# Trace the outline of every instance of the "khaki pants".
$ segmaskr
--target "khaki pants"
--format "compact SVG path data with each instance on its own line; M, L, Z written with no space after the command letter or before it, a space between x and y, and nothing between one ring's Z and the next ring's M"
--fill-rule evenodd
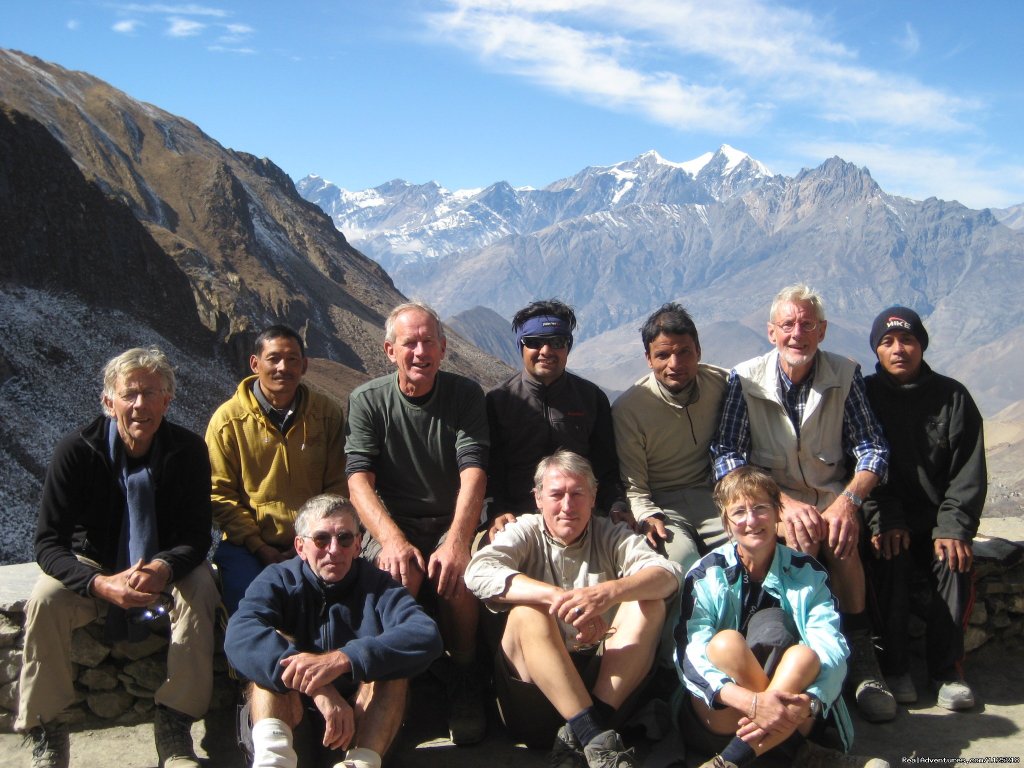
M64 587L60 581L44 574L37 581L26 607L25 642L19 689L19 709L14 730L23 731L54 720L75 698L71 657L71 640L73 631L105 615L107 604L101 599L82 596ZM214 647L214 615L220 599L209 564L204 561L185 577L170 586L175 605L170 614L171 636L167 654L167 677L155 694L155 702L194 718L202 718L208 707L212 690L212 663Z

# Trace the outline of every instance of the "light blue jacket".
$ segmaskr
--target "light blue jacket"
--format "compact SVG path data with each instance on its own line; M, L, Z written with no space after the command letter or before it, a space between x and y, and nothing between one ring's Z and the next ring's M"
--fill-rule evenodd
M798 552L780 543L761 588L779 601L779 605L793 620L802 642L817 653L821 666L819 675L806 692L821 700L826 715L832 712L846 750L853 744L853 729L847 709L841 696L849 652L846 640L840 630L840 619L825 569L813 557ZM740 629L743 567L737 556L735 543L730 542L717 548L696 563L688 572L681 598L681 613L675 632L677 670L690 693L712 706L718 693L731 678L713 665L707 656L707 645L716 633L725 629Z

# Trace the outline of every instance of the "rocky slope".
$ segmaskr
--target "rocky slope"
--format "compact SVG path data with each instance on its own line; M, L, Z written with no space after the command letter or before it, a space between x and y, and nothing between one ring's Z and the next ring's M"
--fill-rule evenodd
M17 52L0 50L0 304L5 318L0 333L0 562L14 562L28 553L41 479L57 437L98 413L99 370L106 359L131 345L157 343L166 349L178 367L182 386L170 417L202 433L213 409L229 395L246 366L252 340L260 328L272 322L286 322L302 332L315 362L309 379L343 401L355 383L391 370L381 348L384 315L404 298L381 267L354 249L320 209L299 197L291 180L270 161L222 147L193 124L131 97L84 73L70 71ZM508 375L505 366L453 335L447 366L489 385Z

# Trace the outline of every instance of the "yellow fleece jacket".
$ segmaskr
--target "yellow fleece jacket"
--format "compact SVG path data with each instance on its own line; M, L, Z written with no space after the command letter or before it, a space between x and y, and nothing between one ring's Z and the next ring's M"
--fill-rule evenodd
M298 509L308 498L321 493L347 494L344 447L344 417L341 407L330 398L301 385L302 398L299 410L286 434L282 435L267 419L251 391L255 376L249 376L240 383L233 397L218 408L208 425L206 437L212 471L212 498L214 518L225 539L236 545L243 545L253 553L266 543L287 551L294 543L294 522Z

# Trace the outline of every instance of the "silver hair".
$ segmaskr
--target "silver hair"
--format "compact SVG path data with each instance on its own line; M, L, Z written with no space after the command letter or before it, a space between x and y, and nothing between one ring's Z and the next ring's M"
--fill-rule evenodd
M160 376L164 383L163 391L174 398L176 390L176 381L174 372L169 360L159 348L154 346L146 348L132 348L110 359L103 368L103 389L101 397L101 404L106 415L113 416L106 405L106 401L113 401L117 395L116 390L118 378L124 378L140 370Z
M429 315L435 322L438 332L438 337L440 341L445 339L445 332L440 318L437 312L424 302L414 300L400 304L393 309L389 314L385 323L385 341L391 343L395 343L395 325L399 316L410 311L420 311Z
M337 494L320 494L307 500L302 506L299 511L294 524L296 535L302 537L309 536L313 529L315 523L326 518L344 515L349 515L361 531L359 516L355 508L347 498Z
M774 299L770 308L769 323L774 323L778 310L783 304L792 303L807 303L811 305L819 322L824 322L826 319L823 301L820 295L806 284L795 284L783 288Z
M540 493L543 489L543 479L548 470L557 468L562 474L575 476L585 480L590 491L596 495L598 483L590 462L585 458L576 453L561 448L555 453L542 459L538 464L534 476L534 490Z

